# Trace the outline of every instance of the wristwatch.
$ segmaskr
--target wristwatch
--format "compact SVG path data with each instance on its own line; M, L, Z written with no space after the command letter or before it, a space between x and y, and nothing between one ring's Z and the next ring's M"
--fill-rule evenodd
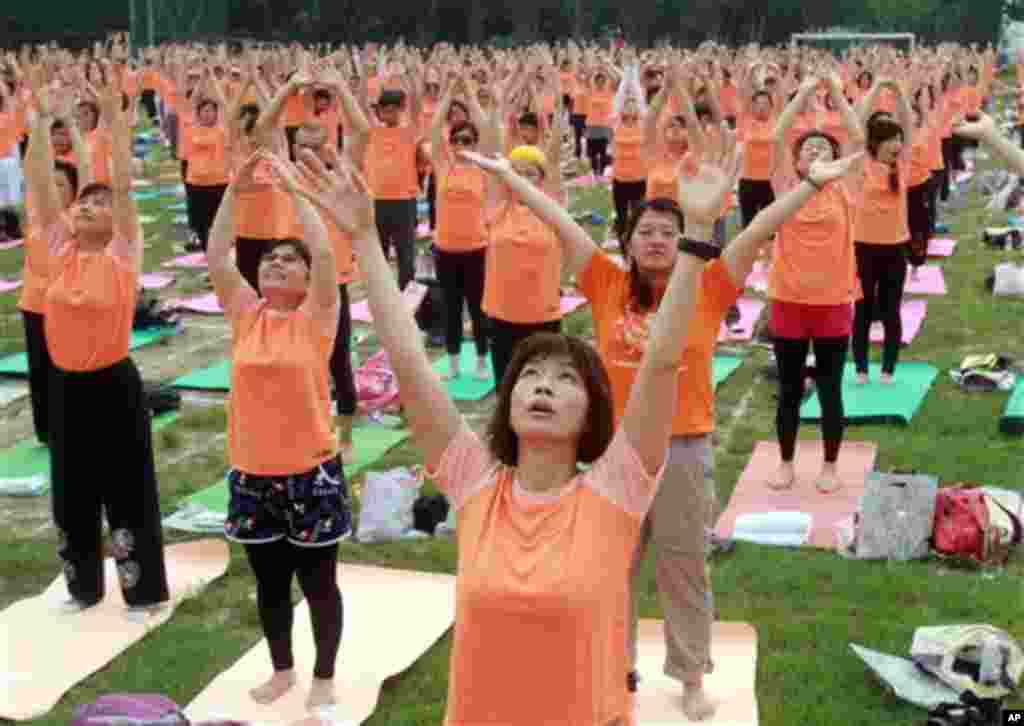
M680 247L680 251L695 256L704 260L710 260L720 257L721 253L721 247L712 243L704 241L700 241L684 238L681 243Z

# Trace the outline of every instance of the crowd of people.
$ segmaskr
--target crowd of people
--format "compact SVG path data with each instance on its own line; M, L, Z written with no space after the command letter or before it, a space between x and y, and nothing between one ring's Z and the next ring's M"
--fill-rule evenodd
M364 283L375 330L399 381L403 412L429 472L457 512L459 565L446 723L627 725L638 687L633 580L652 541L665 628L666 674L681 682L683 711L694 721L714 715L702 678L714 668L710 641L714 607L705 561L718 503L713 468L714 393L711 362L721 324L759 258L769 262L770 330L779 374L777 490L790 488L808 352L813 350L825 453L816 487L825 495L841 487L836 469L843 438L842 372L851 346L860 386L869 381L868 329L879 318L885 330L880 386L899 376L900 302L908 270L922 264L940 205L968 147L980 140L1024 174L1024 156L982 111L997 87L994 52L947 45L904 53L888 47L854 48L840 57L810 48L602 49L570 43L513 50L397 47L236 49L175 43L130 57L123 37L80 54L45 46L6 56L0 64L0 158L5 190L24 173L25 287L21 295L35 432L50 449L54 516L72 609L90 607L103 598L101 511L109 523L121 587L134 617L143 616L169 599L150 426L139 373L127 350L145 250L132 193L132 132L143 113L161 128L185 185L192 250L205 252L211 282L232 329L227 538L244 544L257 584L259 616L269 644L272 674L251 696L268 704L293 687L291 581L296 576L310 606L317 657L307 705L330 705L344 615L335 562L353 516L344 466L351 462L356 395L350 353L349 283ZM470 312L478 378L494 378L498 399L485 436L472 432L439 379L400 292L415 276L417 199L427 197L437 276L444 297L448 378L459 378L464 310ZM604 250L571 216L564 171L584 163L598 184L609 182L621 262ZM560 289L573 278L593 310L595 344L561 333ZM93 452L113 439L121 451L96 474ZM742 221L729 242L727 219L735 201Z

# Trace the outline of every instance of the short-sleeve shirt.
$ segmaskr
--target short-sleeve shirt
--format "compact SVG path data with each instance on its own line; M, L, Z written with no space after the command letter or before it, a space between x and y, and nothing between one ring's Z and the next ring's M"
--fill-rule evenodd
M909 163L903 158L897 162L897 187L894 192L890 187L891 166L866 158L864 165L862 196L857 209L855 228L855 241L876 244L900 244L910 239L907 201L907 184L909 177Z

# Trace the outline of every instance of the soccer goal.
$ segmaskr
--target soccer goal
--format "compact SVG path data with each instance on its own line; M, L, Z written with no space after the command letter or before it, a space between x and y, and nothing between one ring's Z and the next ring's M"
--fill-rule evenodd
M871 45L887 45L909 52L914 52L916 37L914 33L863 33L841 32L823 32L821 33L798 33L791 36L792 43L806 45L820 48L841 54L850 48Z

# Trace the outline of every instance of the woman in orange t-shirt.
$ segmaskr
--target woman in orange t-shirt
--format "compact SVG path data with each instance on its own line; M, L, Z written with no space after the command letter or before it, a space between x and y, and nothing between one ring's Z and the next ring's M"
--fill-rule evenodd
M769 91L761 89L754 92L749 102L742 105L738 125L745 148L743 161L744 167L738 186L738 199L743 227L747 226L754 218L758 212L771 204L775 198L771 182L776 147L775 130L777 115L773 108L774 96Z
M199 248L192 250L206 252L210 230L229 181L228 132L224 118L225 110L222 103L209 97L202 97L196 106L195 122L190 133L188 174L186 178L188 202L192 210L192 224Z
M907 186L910 172L908 158L915 134L912 124L912 112L901 85L893 81L881 81L895 91L899 112L898 121L891 116L881 112L872 115L866 126L866 147L868 152L855 225L857 271L864 297L856 303L852 343L858 384L868 384L868 347L871 322L879 313L885 331L881 378L883 384L892 384L902 338L901 305L906 280L910 233L907 211Z
M350 495L331 422L328 362L338 325L339 298L333 249L317 210L298 192L297 170L281 158L261 152L240 168L225 194L210 236L208 263L214 289L232 329L231 391L228 403L229 505L224 534L232 541L243 543L257 582L257 604L274 671L268 680L249 691L252 698L263 705L277 700L296 684L291 638L293 611L290 588L296 574L310 609L316 650L312 684L305 704L311 709L334 703L333 676L342 630L342 602L336 578L338 543L351 529ZM259 265L259 294L247 283L229 257L234 236L236 191L254 184L253 174L260 160L267 162L288 193L302 226L303 238L278 240L266 249Z
M940 151L940 114L925 109L921 104L928 89L921 89L912 106L915 131L914 143L909 156L909 177L907 182L908 224L910 232L910 239L908 261L915 271L926 262L929 241L934 233L935 205L936 192L933 167L936 162L936 151Z
M654 99L644 119L644 142L642 150L647 172L645 196L647 200L661 198L672 199L679 206L678 191L679 171L689 149L688 131L693 128L695 134L700 127L690 97L686 92L676 70L670 69L662 88ZM684 115L671 116L661 130L661 113L670 100L682 110Z
M40 95L40 116L30 145L43 145L41 155L31 154L33 213L47 245L47 286L44 305L45 337L51 360L49 438L53 512L72 610L94 606L104 598L102 512L106 514L123 597L130 610L153 610L169 599L150 418L139 373L128 352L142 265L143 241L131 192L131 128L121 104L121 74L115 71L102 95L103 113L110 126L113 150L111 186L93 184L82 188L68 215L63 214L47 187L53 165L44 137L52 120L52 100ZM119 453L103 462L103 476L96 476L96 454L112 441L118 442ZM104 424L97 428L98 411Z
M374 325L396 373L410 425L431 476L450 498L456 513L460 567L456 588L456 610L445 719L447 726L499 723L503 726L629 724L634 718L626 643L629 601L629 572L645 516L656 493L677 402L677 367L688 333L702 260L686 254L675 267L617 433L608 374L597 353L586 343L558 334L535 335L519 346L500 386L488 445L470 430L432 370L414 320L402 304L378 242L373 239L372 203L362 185L349 186L340 174L321 204L349 225L360 266L366 274ZM539 172L520 166L534 178L524 181L503 161L497 179L522 201L542 195ZM560 228L574 223L555 203ZM579 462L593 465L579 474Z
M610 162L608 151L612 133L612 121L616 88L609 76L609 72L603 68L598 68L593 74L591 82L583 82L584 90L587 96L586 107L588 111L585 136L588 155L594 177L599 182L603 180L605 170Z

